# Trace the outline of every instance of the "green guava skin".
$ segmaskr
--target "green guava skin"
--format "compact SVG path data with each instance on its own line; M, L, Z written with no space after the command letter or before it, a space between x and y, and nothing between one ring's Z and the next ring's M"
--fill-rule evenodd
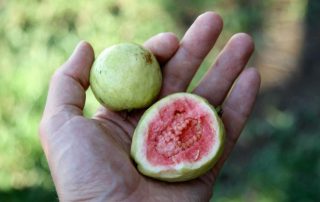
M133 109L144 108L151 104L152 102L157 96L161 88L162 82L162 75L160 66L155 57L150 51L135 43L121 43L105 49L97 58L94 63L90 73L90 83L92 91L99 102L104 106L114 111L127 110L129 111Z
M218 110L213 106L205 99L197 95L189 93L174 93L162 99L155 103L150 107L145 112L141 118L136 128L132 139L131 150L130 154L133 159L137 164L138 171L146 176L163 181L170 182L179 182L191 180L196 178L204 174L210 170L214 166L221 156L223 152L225 139L225 130L224 125L217 112ZM170 170L156 171L149 168L145 164L145 160L142 160L140 147L141 143L141 136L144 130L148 127L147 124L148 121L152 116L154 109L159 108L160 102L165 102L169 101L178 97L182 97L185 96L191 96L199 102L203 104L207 105L216 118L218 127L220 132L216 134L219 141L219 146L214 156L207 161L198 168L187 167L183 167L179 169L175 170Z

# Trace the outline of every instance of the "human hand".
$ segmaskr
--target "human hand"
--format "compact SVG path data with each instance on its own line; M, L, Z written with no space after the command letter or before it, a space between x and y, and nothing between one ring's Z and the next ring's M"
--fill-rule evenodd
M40 137L49 165L58 196L61 201L209 201L212 193L214 183L223 164L228 157L238 138L251 112L260 84L260 77L258 72L252 68L244 69L253 51L253 42L247 34L236 34L229 41L218 57L215 63L198 85L193 92L206 98L214 106L222 105L223 110L222 119L226 129L226 140L224 152L220 159L211 171L192 181L176 183L167 183L151 179L140 174L136 169L129 156L132 134L141 115L141 110L131 113L125 118L123 112L112 112L102 106L92 118L84 118L83 109L85 102L85 92L89 85L89 74L94 58L93 48L87 42L81 42L66 63L56 71L51 80L46 106L40 125ZM163 68L163 85L160 94L160 98L171 93L185 91L200 64L213 46L222 29L222 20L216 13L207 12L197 18L180 42L173 34L165 33L157 35L145 42L144 46L153 52ZM230 89L237 78L235 86Z

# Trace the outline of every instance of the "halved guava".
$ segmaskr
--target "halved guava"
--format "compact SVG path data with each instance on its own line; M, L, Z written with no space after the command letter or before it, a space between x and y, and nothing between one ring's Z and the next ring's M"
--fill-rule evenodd
M224 139L224 127L214 107L209 104L204 98L190 93L175 93L164 98L154 104L144 113L135 130L132 141L131 150L131 155L137 164L138 171L147 176L169 182L191 180L205 173L214 166L222 152Z

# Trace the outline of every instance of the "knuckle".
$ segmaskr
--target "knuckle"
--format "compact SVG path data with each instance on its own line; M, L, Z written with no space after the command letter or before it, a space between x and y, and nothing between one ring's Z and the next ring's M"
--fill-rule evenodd
M60 78L61 78L62 74L62 67L61 67L56 70L55 71L52 75L51 78L50 82L52 83L56 80Z

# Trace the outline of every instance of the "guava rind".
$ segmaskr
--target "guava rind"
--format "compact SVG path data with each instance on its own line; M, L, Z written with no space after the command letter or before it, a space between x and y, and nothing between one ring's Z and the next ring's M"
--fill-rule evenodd
M99 102L106 107L114 111L129 110L146 107L151 104L154 99L158 94L160 90L162 82L162 75L160 66L155 57L150 51L135 43L121 43L105 49L96 59L90 72L90 83L93 93Z
M143 174L150 177L164 181L171 182L187 181L198 177L202 175L211 169L215 164L217 162L223 151L225 135L225 131L224 126L215 109L207 100L199 96L193 94L187 93L176 93L162 99L156 103L151 106L143 115L140 120L137 126L132 139L131 152L131 156L137 164L138 170ZM152 113L161 107L165 105L165 103L173 99L178 99L184 97L191 97L199 102L208 106L208 110L211 110L217 122L217 127L220 129L216 135L219 141L215 154L208 160L198 167L183 167L183 165L180 169L168 170L157 170L150 168L147 164L146 160L142 158L141 153L144 151L141 151L141 145L145 144L141 138L144 134L143 131L148 127L147 122L153 117Z

